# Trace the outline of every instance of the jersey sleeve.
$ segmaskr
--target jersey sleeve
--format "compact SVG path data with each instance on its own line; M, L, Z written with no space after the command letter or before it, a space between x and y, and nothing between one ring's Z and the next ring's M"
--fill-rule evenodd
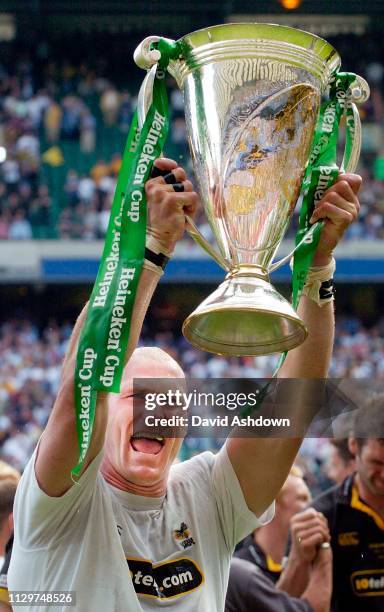
M225 444L215 457L212 473L213 488L226 544L231 555L237 543L257 528L266 524L271 521L274 515L274 501L271 505L262 515L258 517L248 508L238 479L228 456Z
M35 475L35 462L38 450L37 446L25 469L17 489L14 505L14 531L20 546L26 548L43 547L47 546L67 533L73 524L82 517L90 502L95 489L98 476L98 471L103 455L103 450L96 456L76 483L65 493L59 497L52 497L48 495L40 488Z
M272 582L260 572L254 564L237 558L232 559L225 609L226 612L246 612L253 611L274 612L282 610L286 612L313 612L313 609L306 600L290 597L287 593L278 590Z
M284 610L284 612L313 612L313 608L306 600L289 596L287 593L278 590L269 580L256 570L253 574L248 586L247 598L250 605L249 609L257 609L273 612L277 610Z

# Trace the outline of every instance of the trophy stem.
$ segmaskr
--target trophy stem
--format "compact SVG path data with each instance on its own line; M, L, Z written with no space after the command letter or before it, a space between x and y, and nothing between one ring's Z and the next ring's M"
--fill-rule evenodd
M232 268L226 276L225 279L232 279L240 277L254 277L259 278L268 282L269 281L269 277L267 269L257 264L238 264Z
M253 356L285 352L297 346L305 340L307 333L305 326L289 302L270 284L266 270L257 265L239 265L230 270L224 281L185 321L183 327L183 334L190 343L202 350L228 356Z

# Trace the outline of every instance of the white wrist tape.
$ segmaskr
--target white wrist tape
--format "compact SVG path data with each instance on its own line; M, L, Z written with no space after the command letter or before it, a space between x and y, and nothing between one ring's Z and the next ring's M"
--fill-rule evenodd
M316 302L319 307L321 307L334 300L333 276L336 268L336 263L333 257L328 265L325 266L311 267L308 271L306 282L302 291L302 295L306 295L310 299ZM293 268L293 262L291 259L290 267Z
M164 273L163 269L159 266L156 265L150 261L149 262L146 258L143 263L143 269L145 269L153 272L160 278Z
M170 250L165 248L155 236L147 231L146 238L146 246L147 248L155 253L161 253L167 256L168 257L170 257L172 253Z

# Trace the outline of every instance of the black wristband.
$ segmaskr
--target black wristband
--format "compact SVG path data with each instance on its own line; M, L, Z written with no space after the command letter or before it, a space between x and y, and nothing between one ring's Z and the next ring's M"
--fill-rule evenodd
M162 253L156 253L146 247L145 250L145 259L164 270L170 258Z
M320 300L328 299L333 297L335 294L335 290L333 282L333 278L322 282L319 291L319 296Z

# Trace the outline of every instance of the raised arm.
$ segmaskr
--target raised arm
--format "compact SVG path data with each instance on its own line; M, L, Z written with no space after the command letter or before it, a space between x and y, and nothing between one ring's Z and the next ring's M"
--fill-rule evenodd
M51 414L41 440L35 465L36 476L40 487L50 496L61 496L73 485L70 473L77 462L79 454L75 418L74 393L74 377L78 342L85 319L87 306L85 306L74 327L63 366L60 388ZM148 206L148 234L153 244L161 247L160 251L167 255L171 254L178 239L183 235L185 227L184 211L193 216L196 209L198 199L182 168L178 167L176 162L164 158L156 161L156 166L163 171L172 171L178 182L183 182L184 193L177 193L172 189L172 185L166 184L161 176L147 182L146 187ZM132 317L130 338L126 356L128 361L137 344L146 312L152 296L161 275L161 269L152 264L143 270L140 278ZM108 415L107 404L107 394L99 392L91 442L84 464L84 471L103 446Z
M286 479L302 442L302 438L242 438L230 437L227 442L228 454L238 478L249 508L259 516L273 501ZM298 313L308 328L308 337L301 345L289 353L279 373L280 378L318 379L327 377L332 352L334 335L334 318L332 301L320 307L314 300L302 295L299 305ZM337 182L326 193L317 206L313 216L313 221L324 218L325 222L313 263L313 267L325 267L331 262L333 250L341 239L346 229L357 217L359 209L357 194L361 185L361 177L350 174L340 176ZM303 412L304 407L298 401L292 408L292 416L303 421L306 416Z

